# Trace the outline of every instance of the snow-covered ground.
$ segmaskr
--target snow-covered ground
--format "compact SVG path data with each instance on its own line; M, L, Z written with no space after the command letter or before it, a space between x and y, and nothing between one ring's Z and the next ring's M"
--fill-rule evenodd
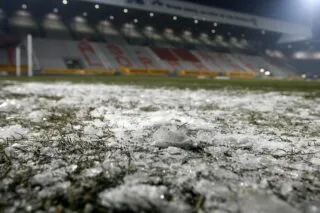
M49 84L35 83L18 83L10 82L0 89L0 212L174 212L179 213L198 212L285 213L294 212L320 213L320 98L306 99L303 93L260 92L219 90L213 91L199 90L195 91L162 88L156 89L146 89L141 87L92 84L53 83Z

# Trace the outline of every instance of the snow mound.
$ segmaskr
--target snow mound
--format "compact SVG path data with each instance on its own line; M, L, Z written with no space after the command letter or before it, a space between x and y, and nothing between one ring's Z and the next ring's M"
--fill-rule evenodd
M11 138L17 139L21 139L28 134L29 130L25 128L24 128L20 125L14 125L10 126L0 127L0 138L4 139Z
M44 186L50 185L57 182L62 181L67 177L67 174L66 169L62 168L64 169L59 169L51 171L45 171L36 175L32 177L31 182L34 184Z
M130 210L136 212L141 212L148 211L152 210L156 212L165 212L186 213L191 212L188 207L171 203L165 200L165 195L167 192L167 188L164 186L154 186L146 185L140 184L142 185L127 186L129 185L123 185L114 189L102 191L99 195L100 201L103 206L120 210Z
M191 138L187 136L187 133L185 129L178 128L175 126L171 126L165 127L167 126L161 126L153 135L153 145L157 147L164 148L172 147L176 147L184 149L189 149L197 146L196 145L196 144L192 142Z
M45 111L39 110L38 111L34 111L27 115L27 117L30 121L35 122L40 122L44 120L46 113Z
M241 211L239 212L244 213L255 213L259 212L264 213L280 213L278 212L285 213L297 213L301 212L297 210L292 207L288 204L274 196L269 195L265 195L256 193L251 195L245 196L241 199L239 204Z

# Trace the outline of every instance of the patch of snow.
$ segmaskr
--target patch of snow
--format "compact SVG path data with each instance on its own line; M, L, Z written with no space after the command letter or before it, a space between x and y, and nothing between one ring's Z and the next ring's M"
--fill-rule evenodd
M50 171L46 171L38 174L32 177L32 183L44 186L50 185L57 182L62 181L63 181L66 176L67 176L67 172L66 169L58 169L56 170Z
M163 126L165 127L160 127L153 135L153 141L154 139L153 145L157 147L164 148L171 147L169 146L177 147L185 149L189 149L195 146L194 142L191 139L191 138L186 135L186 131L182 129L179 129L175 126Z
M131 186L123 185L114 189L102 191L99 195L100 203L104 206L120 210L131 210L136 212L147 211L151 210L161 212L167 212L186 213L191 212L191 209L186 206L174 204L169 203L168 201L164 200L164 196L167 192L167 188L164 186L159 186L139 185Z
M29 114L28 115L27 117L30 121L35 122L43 122L46 114L46 112L39 110L38 111L34 111Z
M29 132L29 130L25 128L18 124L9 126L1 127L0 128L0 138L5 139L9 138L14 139L21 139L26 136Z
M301 213L300 211L292 207L288 204L274 196L270 195L265 195L256 193L251 195L246 195L241 198L240 199L239 204L241 212L242 213L259 213L257 212L266 213L280 213L278 212L285 213Z

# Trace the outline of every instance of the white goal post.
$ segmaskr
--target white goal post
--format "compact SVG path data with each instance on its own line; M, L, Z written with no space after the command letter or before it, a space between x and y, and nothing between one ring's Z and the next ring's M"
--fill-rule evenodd
M32 35L30 34L28 35L27 36L27 69L28 77L32 77L33 75L33 46ZM19 44L16 48L15 54L16 56L16 76L21 76L21 45L23 44Z

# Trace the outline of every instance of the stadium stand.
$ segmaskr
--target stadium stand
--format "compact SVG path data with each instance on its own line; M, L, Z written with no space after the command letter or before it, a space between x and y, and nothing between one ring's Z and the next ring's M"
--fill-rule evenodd
M70 33L67 27L60 18L60 17L53 13L49 13L44 19L42 23L42 28L44 29L45 37L51 39L61 39L70 40L72 39L70 35Z
M120 33L109 21L105 20L104 21L100 21L97 26L97 31L100 33L104 40L105 40L110 43L123 44L127 43Z
M14 10L7 18L0 9L0 32L19 39L21 44L25 43L25 36L31 33L35 39L33 45L35 62L41 70L48 69L57 69L64 70L68 69L113 70L128 68L133 69L158 69L162 70L192 72L232 73L236 72L245 73L254 73L261 76L260 69L271 70L274 76L283 77L290 76L293 69L285 60L271 58L263 53L264 48L251 41L256 37L246 37L243 33L237 36L229 32L234 26L217 27L217 23L211 24L210 34L197 28L188 27L178 24L165 24L161 27L159 23L150 23L139 17L139 23L137 17L140 12L134 13L127 18L110 16L110 20L105 20L100 13L91 18L89 13L83 11L82 15L74 14L64 17L56 11L43 14L42 18L35 19L34 15L27 8ZM0 48L0 65L14 65L15 61L13 45ZM22 45L22 64L26 64L25 46ZM247 34L254 31L246 29ZM168 16L161 13L163 17ZM276 35L275 40L280 36Z
M36 22L30 13L31 12L29 12L25 10L19 10L15 12L15 13L9 20L9 25L12 33L17 36L22 37L26 36L29 32L30 33L35 36L39 35L39 31L38 26Z
M77 16L71 21L70 26L70 27L75 38L75 39L79 40L83 39L87 39L95 41L99 40L99 36L95 29L88 24L86 19L80 16Z

